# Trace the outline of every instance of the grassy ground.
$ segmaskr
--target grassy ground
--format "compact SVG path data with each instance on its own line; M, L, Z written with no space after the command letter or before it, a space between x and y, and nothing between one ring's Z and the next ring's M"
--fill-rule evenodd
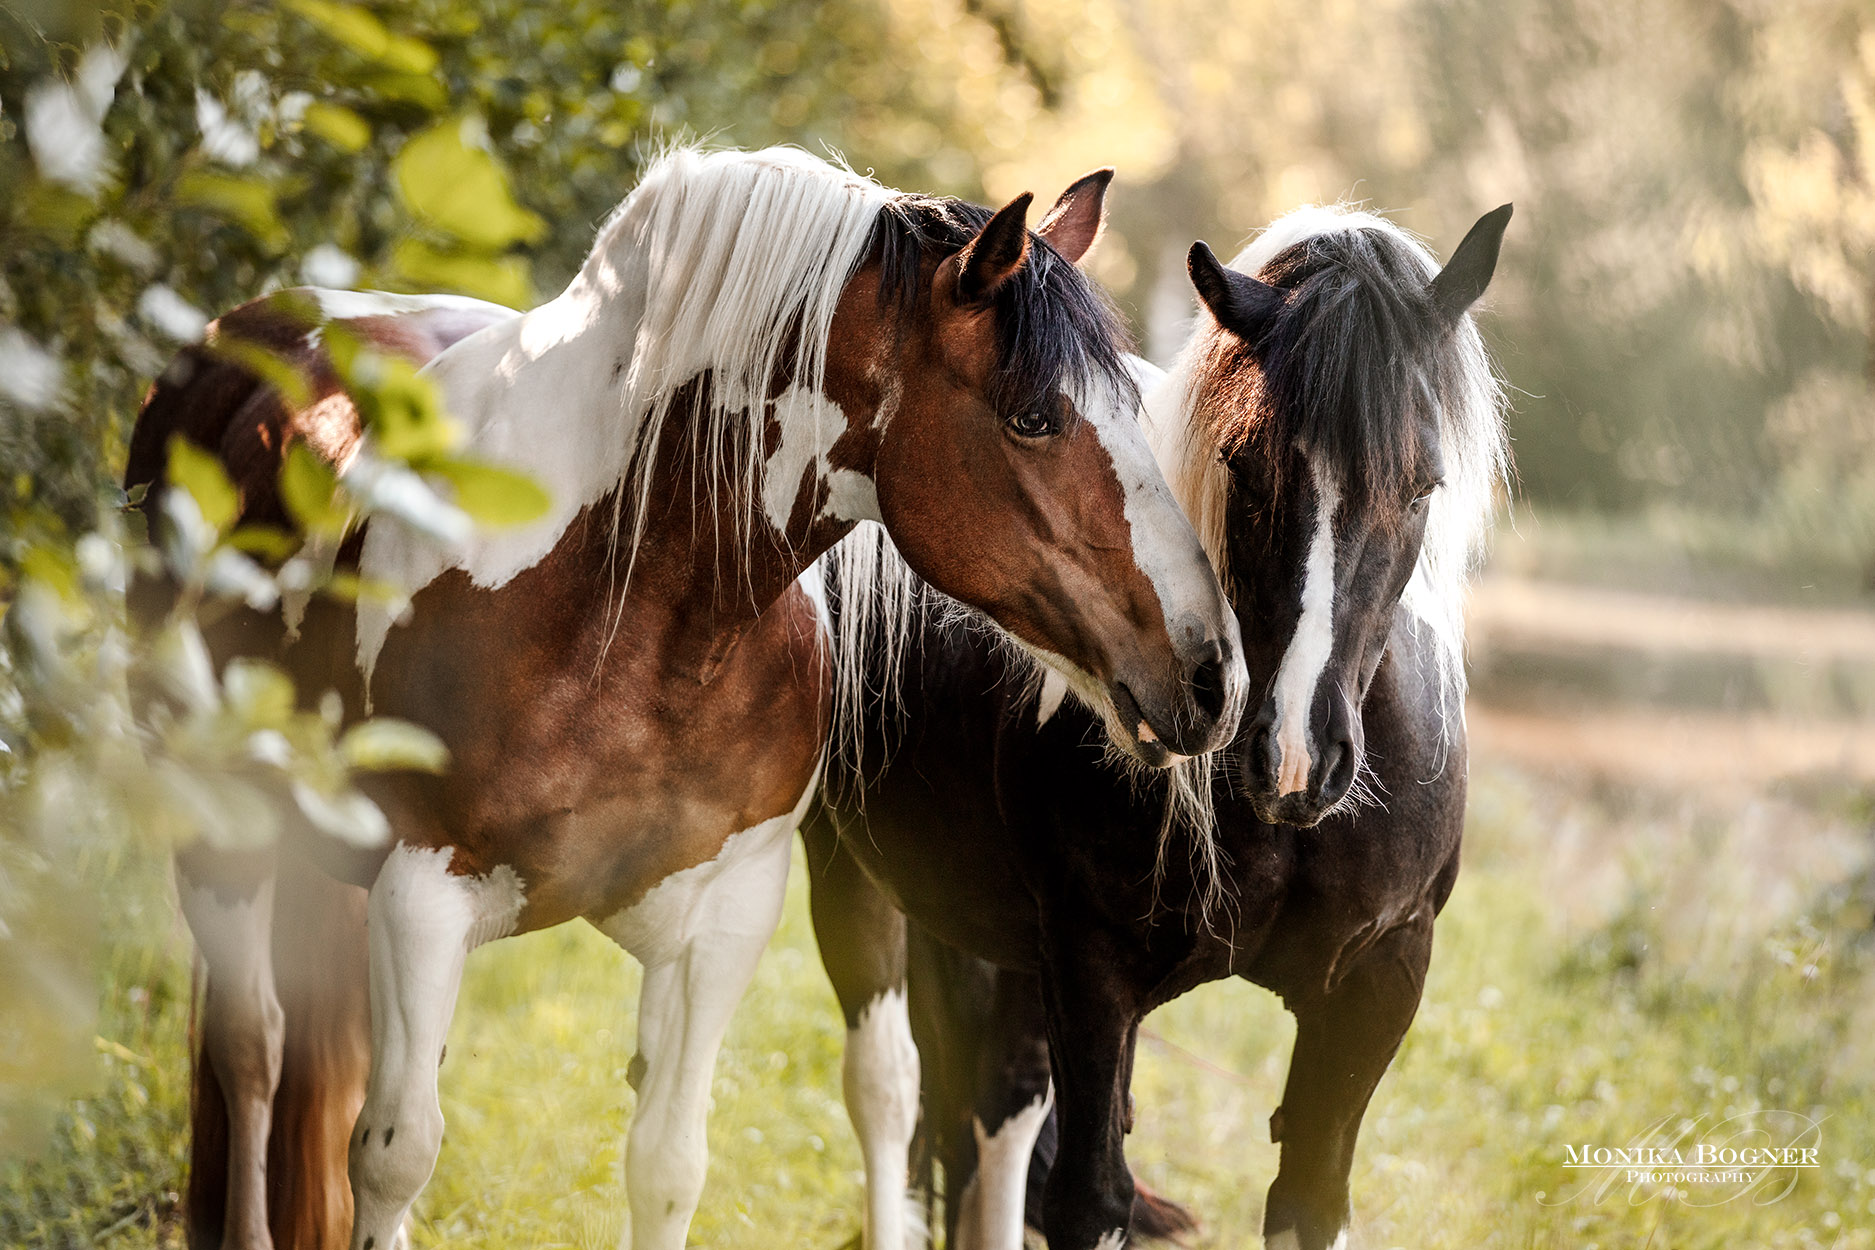
M1477 766L1466 869L1441 925L1425 1007L1368 1118L1355 1173L1358 1235L1371 1247L1875 1247L1875 950L1871 950L1867 794L1823 786L1701 797L1546 778L1487 761ZM436 1177L422 1201L416 1243L428 1247L615 1246L621 1227L620 1145L632 1098L624 1080L637 978L635 964L578 925L485 948L472 959L442 1081L449 1132ZM839 1097L839 1021L812 946L798 869L782 929L734 1026L715 1080L712 1173L692 1242L720 1247L839 1247L857 1230L860 1168ZM101 1022L99 1093L68 1109L51 1149L33 1164L0 1173L0 1246L178 1246L174 1207L183 1158L187 946L172 925L157 925L155 941L120 945ZM1203 1247L1252 1245L1277 1155L1266 1134L1294 1028L1269 994L1237 983L1203 988L1154 1016L1139 1059L1133 1162L1143 1178L1204 1216ZM1712 1206L1708 1190L1674 1202L1647 1188L1568 1197L1580 1177L1561 1168L1565 1143L1626 1144L1663 1117L1720 1117L1751 1108L1801 1111L1822 1121L1821 1169L1799 1173L1789 1195L1766 1205L1765 1192ZM158 917L165 878L154 868L128 878Z

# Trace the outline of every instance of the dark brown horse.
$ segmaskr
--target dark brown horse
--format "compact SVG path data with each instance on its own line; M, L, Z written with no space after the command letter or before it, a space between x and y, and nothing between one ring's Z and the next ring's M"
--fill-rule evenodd
M1227 270L1199 243L1190 264L1206 313L1175 369L1149 396L1158 453L1231 591L1260 708L1225 752L1146 775L1108 747L1102 717L1062 698L1070 686L1030 665L927 589L910 592L911 638L894 654L870 651L862 684L876 695L859 768L834 767L807 835L817 933L857 1047L873 1004L906 998L925 1063L926 1139L944 1166L952 1246L1020 1250L1026 1209L1055 1250L1115 1250L1136 1234L1179 1229L1182 1213L1136 1188L1123 1156L1137 1028L1149 1010L1202 983L1236 974L1277 991L1299 1022L1288 1087L1271 1124L1283 1153L1264 1216L1269 1246L1321 1250L1340 1243L1350 1220L1348 1178L1361 1116L1419 1004L1436 916L1454 882L1466 792L1461 613L1464 584L1505 465L1500 392L1468 309L1490 281L1509 207L1481 219L1443 270L1404 231L1372 215L1309 209L1278 220ZM829 561L828 596L835 619L879 596L882 535L853 536ZM1053 1123L1036 1171L1048 1178L1039 1205L1024 1197L1032 1147ZM852 1110L862 1140L877 1133L871 1111ZM903 909L917 930L908 957Z
M829 667L815 606L796 579L861 519L882 522L921 577L987 614L1111 706L1123 740L1148 761L1208 750L1232 734L1245 697L1236 626L1195 537L1151 460L1113 314L1072 264L1098 233L1107 174L1082 179L1030 233L1025 195L999 212L895 192L797 152L675 153L662 157L612 218L566 293L524 316L460 301L313 293L315 325L292 313L308 296L238 309L151 390L134 437L128 481L152 483L148 506L163 521L162 450L177 432L218 454L238 481L246 519L282 520L276 480L285 448L304 439L365 498L391 498L410 483L383 458L318 350L322 319L427 365L472 453L528 472L553 493L549 516L519 529L449 538L380 511L334 557L408 602L314 603L297 626L252 612L221 624L215 653L281 657L308 698L336 689L352 717L369 708L431 728L452 754L447 775L395 774L370 790L395 833L388 851L345 855L306 829L290 833L282 857L306 856L369 891L370 1073L348 1148L355 1250L390 1250L434 1164L443 1128L435 1080L465 958L479 943L584 916L645 964L626 1170L635 1246L681 1247L703 1182L709 1074L726 1024L778 919L792 833L812 794L830 723ZM299 1072L291 1092L314 1101L274 1111L284 1056L354 1058L339 1045L299 1046L293 1034L363 988L359 968L318 944L356 941L356 917L336 908L309 930L276 936L292 958L267 958L272 917L301 907L300 883L275 885L275 859L194 848L180 856L180 893L209 972L198 1085L218 1086L228 1152L197 1160L196 1244L248 1247L328 1243L344 1210L313 1146L267 1144L279 1127L330 1125L357 1067ZM313 378L311 399L293 408L229 358L243 338L282 350ZM283 1008L281 976L311 969L312 988ZM896 1207L872 1224L877 1245L902 1241Z

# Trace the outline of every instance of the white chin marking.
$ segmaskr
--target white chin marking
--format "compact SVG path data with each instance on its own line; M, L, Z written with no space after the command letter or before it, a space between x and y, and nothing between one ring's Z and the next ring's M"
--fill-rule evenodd
M1036 724L1038 729L1047 723L1059 709L1068 692L1068 683L1066 677L1053 668L1045 668L1039 698Z
M1341 497L1333 475L1310 457L1317 501L1314 533L1306 557L1298 623L1279 669L1274 692L1276 710L1274 734L1279 753L1278 793L1284 795L1306 790L1311 769L1309 722L1315 691L1332 653L1334 639L1335 557L1334 519Z

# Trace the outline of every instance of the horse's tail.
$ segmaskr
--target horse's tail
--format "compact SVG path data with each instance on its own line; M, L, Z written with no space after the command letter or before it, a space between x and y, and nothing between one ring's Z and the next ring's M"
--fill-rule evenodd
M270 1229L276 1250L343 1250L349 1243L352 1215L347 1158L350 1131L362 1106L369 1063L368 963L366 953L365 890L336 881L292 852L282 849L275 892L273 955L275 977L285 1019L281 1075L274 1099L267 1165ZM227 1111L213 1063L197 1041L192 1076L192 1160L185 1206L190 1250L217 1250L221 1246L230 1161Z
M1173 1241L1181 1244L1200 1229L1198 1219L1188 1208L1163 1197L1135 1178L1135 1194L1131 1219L1132 1245L1144 1240ZM1047 1178L1057 1154L1059 1141L1058 1109L1052 1105L1031 1155L1026 1194L1025 1221L1032 1228L1041 1229L1042 1198Z

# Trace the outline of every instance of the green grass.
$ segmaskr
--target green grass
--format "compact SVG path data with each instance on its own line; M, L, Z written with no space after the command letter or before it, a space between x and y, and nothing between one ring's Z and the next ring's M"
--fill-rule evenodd
M1440 925L1425 1007L1368 1115L1354 1176L1358 1234L1369 1247L1875 1248L1875 964L1866 876L1867 798L1827 790L1738 800L1612 792L1482 767L1475 781L1466 870ZM420 1203L416 1244L428 1247L614 1247L623 1221L619 1158L633 1095L626 1084L637 966L584 925L485 947L472 958L441 1081L449 1130L436 1176ZM710 1180L691 1240L716 1247L839 1247L858 1230L860 1163L839 1099L840 1020L813 949L798 864L782 928L734 1025L715 1077ZM179 1246L174 1207L184 1153L186 943L173 925L145 925L146 942L117 944L103 1003L98 1092L68 1108L42 1156L0 1173L0 1246ZM1280 1089L1294 1026L1268 993L1235 982L1204 987L1154 1015L1137 1066L1138 1125L1129 1153L1143 1179L1202 1214L1205 1247L1256 1245L1264 1192L1277 1164L1266 1126ZM1716 1116L1756 1108L1799 1110L1822 1119L1822 1163L1778 1203L1695 1206L1625 1190L1561 1202L1573 1180L1561 1167L1564 1143L1624 1144L1663 1116ZM159 899L164 879L152 868L134 887Z

